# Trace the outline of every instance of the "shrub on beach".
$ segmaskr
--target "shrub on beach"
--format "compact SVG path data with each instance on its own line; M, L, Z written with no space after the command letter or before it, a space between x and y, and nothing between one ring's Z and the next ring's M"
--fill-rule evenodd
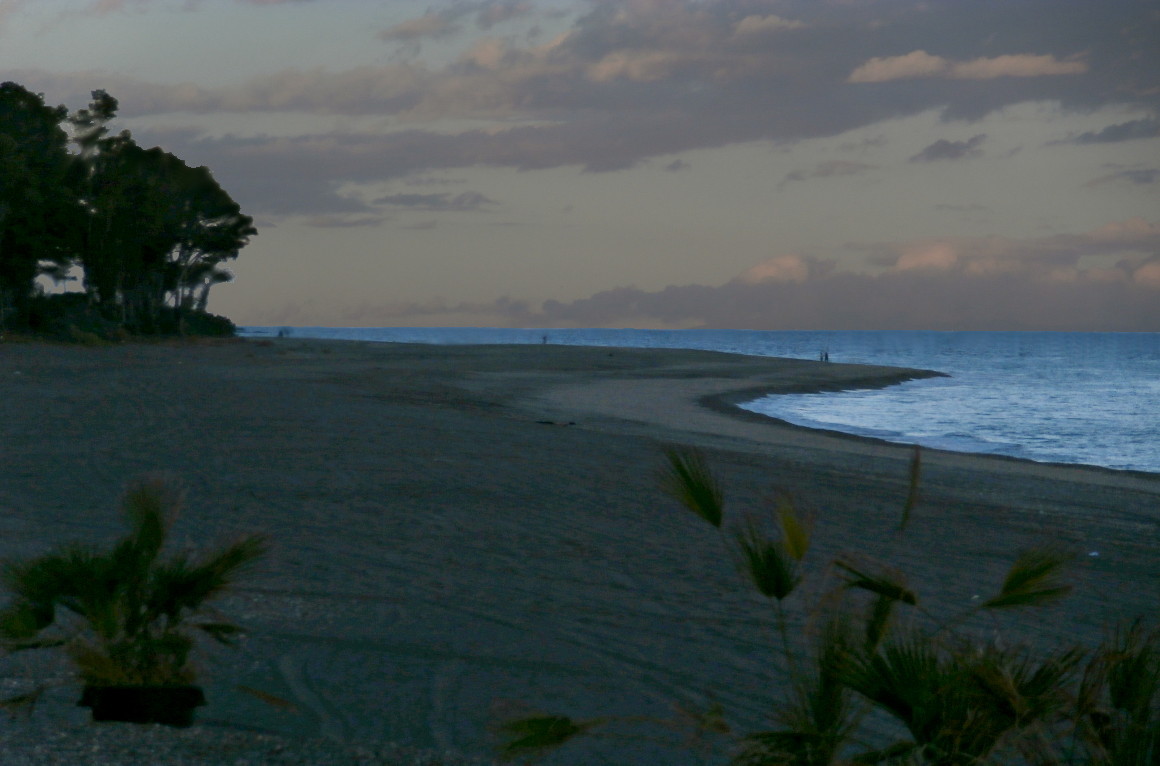
M28 560L3 562L0 579L12 597L0 613L0 647L9 652L42 648L62 650L72 662L86 689L137 687L163 688L193 685L197 675L192 659L200 635L231 646L241 633L241 628L211 610L209 604L226 593L267 550L265 538L254 534L197 555L189 551L168 551L171 533L180 505L180 494L173 485L157 478L133 483L123 497L122 511L129 530L107 549L80 543L68 544Z
M134 337L164 336L233 337L237 331L234 323L226 317L192 309L180 311L170 306L159 307L147 323L128 324L121 319L115 309L95 305L85 293L74 292L48 295L37 295L29 301L25 330L36 337L88 346L99 346L126 341Z
M1140 620L1110 628L1104 642L1093 650L1068 645L1038 652L1027 646L1009 646L971 630L973 620L984 613L1031 610L1066 596L1072 590L1065 577L1074 556L1058 549L1040 548L1020 552L993 594L950 618L938 618L896 568L867 556L844 554L811 571L804 566L811 543L811 520L790 495L778 495L768 519L749 515L727 528L723 489L700 452L690 449L667 450L661 486L684 507L715 528L747 581L773 604L779 644L773 653L787 680L771 701L774 729L734 735L718 708L692 718L698 734L714 733L728 737L732 766L829 766L837 764L927 764L945 766L984 764L1098 764L1102 766L1149 766L1160 762L1160 630L1146 628ZM579 722L562 715L539 715L501 723L503 758L527 757L559 747L571 739L612 726L638 725L650 719L606 717ZM918 499L922 454L915 448L898 532L904 533ZM802 581L823 576L835 583L813 603L803 603ZM786 608L795 606L813 629L791 638Z

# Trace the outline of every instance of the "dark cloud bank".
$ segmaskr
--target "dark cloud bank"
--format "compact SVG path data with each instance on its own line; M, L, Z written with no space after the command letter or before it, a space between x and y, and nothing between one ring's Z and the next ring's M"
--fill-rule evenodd
M1156 136L1160 103L1160 16L1149 0L1021 0L1009 3L913 3L888 0L842 3L789 0L682 1L604 0L574 5L579 11L566 35L537 45L509 32L515 23L533 24L550 10L529 2L471 2L448 5L387 29L366 31L388 49L485 30L474 46L446 66L430 67L415 58L345 70L282 70L230 87L175 86L96 74L13 73L14 78L77 106L94 87L109 89L129 116L227 112L303 113L397 117L403 120L463 119L496 121L501 129L437 132L419 128L388 133L206 138L179 132L155 136L168 149L196 163L213 167L246 208L258 213L318 215L369 212L365 203L337 200L334 190L346 182L401 180L412 174L475 166L509 167L523 170L575 166L591 172L615 171L675 153L752 141L787 142L830 135L935 108L947 119L976 119L1004 106L1030 101L1055 101L1065 109L1088 110L1111 104L1136 107L1153 115L1060 141L1094 143ZM916 148L915 160L964 158L979 150L975 139Z
M1160 332L1160 286L1122 280L1055 282L1024 275L957 275L915 273L875 275L839 273L802 283L776 282L749 284L736 280L719 286L692 285L672 286L654 292L624 286L571 302L548 301L539 306L507 298L491 303L429 304L385 307L365 305L336 318L335 324L389 326L402 323L439 325L449 316L472 317L478 325L538 327L655 327L778 330L979 330ZM292 309L269 322L292 323L301 319Z

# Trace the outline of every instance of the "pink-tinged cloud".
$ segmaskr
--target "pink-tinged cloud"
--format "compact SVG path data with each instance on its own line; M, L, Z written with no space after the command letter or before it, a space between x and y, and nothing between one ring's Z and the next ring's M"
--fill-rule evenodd
M1024 239L1000 237L960 237L884 243L851 243L847 248L864 254L870 264L893 271L925 269L983 274L1020 272L1038 278L1061 268L1077 268L1083 258L1106 258L1122 254L1130 257L1121 260L1115 269L1122 279L1133 279L1134 271L1143 260L1160 255L1160 223L1132 217L1123 221L1111 222L1089 232ZM1086 278L1095 272L1082 269L1076 273Z
M983 80L1004 77L1032 77L1085 74L1088 70L1088 63L1077 59L1061 61L1050 55L1025 55L1004 55L992 58L981 58L966 62L954 64L951 69L950 76L957 79L968 79Z
M687 57L671 51L619 51L609 54L588 68L587 76L591 80L599 83L619 79L624 79L636 82L654 82L667 78L674 69L687 61Z
M811 271L816 270L815 263L797 254L789 254L775 257L751 268L738 277L739 281L749 284L756 284L766 282L791 282L802 283L811 277Z
M896 80L938 76L944 74L950 67L950 63L942 57L931 55L921 49L904 55L889 57L875 57L860 66L849 75L848 82L855 83L872 83Z
M1133 276L1133 280L1139 284L1160 289L1160 258L1145 263L1136 269Z
M743 18L734 26L734 33L739 36L750 35L759 35L805 28L806 24L797 20L783 18L773 14L767 15L750 15Z
M906 247L895 262L894 268L899 271L905 271L919 269L947 271L958 265L958 255L950 244L943 242L914 245Z
M904 55L889 57L875 57L855 69L848 77L849 83L870 83L909 79L940 77L969 80L986 80L1004 77L1031 77L1084 74L1089 68L1085 61L1076 59L1061 61L1050 55L1019 54L976 59L963 62L954 62L943 57L929 54L922 49Z
M571 302L547 301L538 307L504 298L491 304L361 306L357 317L331 318L334 323L450 325L468 315L476 325L539 327L608 327L796 329L827 330L965 330L1160 331L1160 224L1133 219L1107 225L1090 232L1033 239L975 238L888 243L876 246L895 255L878 274L838 270L830 262L798 254L777 256L720 285L681 285L652 291L620 286ZM1125 256L1111 265L1083 266L1082 256Z
M404 21L378 33L378 37L385 41L412 41L427 38L435 38L444 37L458 31L458 27L449 19L443 15L434 13L427 13L425 15Z

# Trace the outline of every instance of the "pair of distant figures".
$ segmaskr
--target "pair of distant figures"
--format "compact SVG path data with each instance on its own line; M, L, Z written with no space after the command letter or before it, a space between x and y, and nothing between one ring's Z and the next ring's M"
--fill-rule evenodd
M822 350L819 355L819 361L826 362L830 362L829 354L828 350Z

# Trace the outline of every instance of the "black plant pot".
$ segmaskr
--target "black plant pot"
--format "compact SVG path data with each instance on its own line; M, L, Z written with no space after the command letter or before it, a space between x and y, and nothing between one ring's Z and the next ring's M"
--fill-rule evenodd
M77 705L91 708L93 721L114 721L138 723L155 723L178 727L191 726L196 708L205 704L205 699L202 689L197 686L96 686L86 685Z

